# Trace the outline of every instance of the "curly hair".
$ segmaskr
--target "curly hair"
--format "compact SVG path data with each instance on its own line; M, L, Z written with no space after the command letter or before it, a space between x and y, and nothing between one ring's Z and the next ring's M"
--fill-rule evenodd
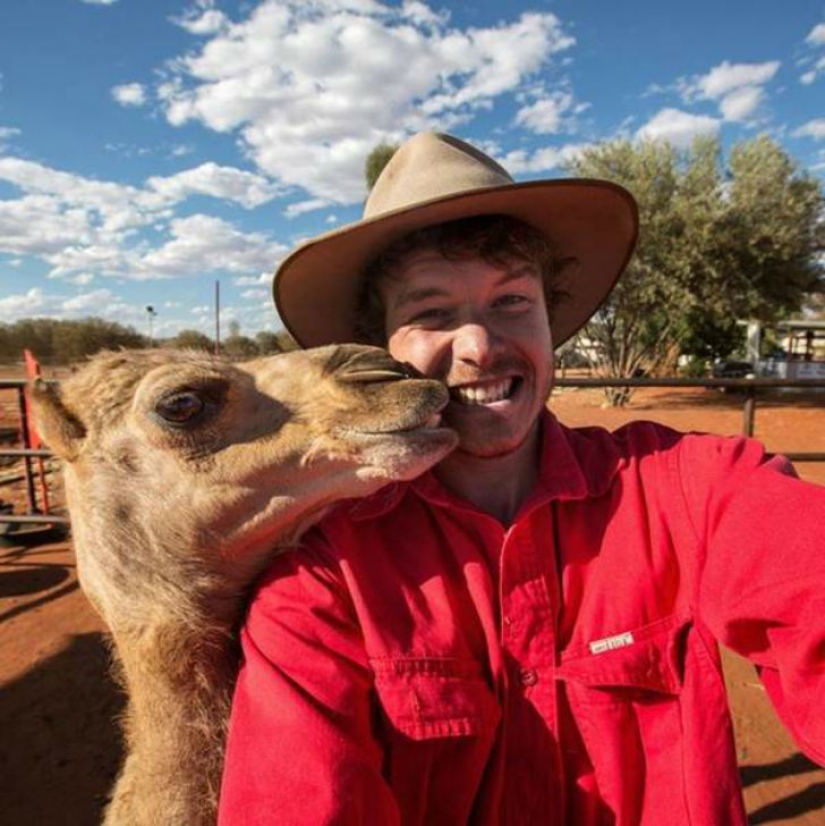
M536 265L543 282L545 298L549 316L567 294L556 286L559 274L568 261L557 257L549 239L531 225L511 216L494 214L468 217L419 229L393 242L366 266L356 311L356 341L381 346L386 345L385 310L380 288L383 279L391 276L414 253L424 249L433 250L448 260L459 260L477 257L490 264L502 266L517 261L527 261Z

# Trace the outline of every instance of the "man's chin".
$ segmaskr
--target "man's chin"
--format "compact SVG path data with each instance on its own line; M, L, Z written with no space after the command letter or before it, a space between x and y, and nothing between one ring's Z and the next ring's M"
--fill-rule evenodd
M521 451L529 441L533 433L533 427L524 434L505 439L500 437L487 440L482 439L475 435L465 437L461 433L458 446L451 455L456 457L461 456L481 460L493 460L505 458Z

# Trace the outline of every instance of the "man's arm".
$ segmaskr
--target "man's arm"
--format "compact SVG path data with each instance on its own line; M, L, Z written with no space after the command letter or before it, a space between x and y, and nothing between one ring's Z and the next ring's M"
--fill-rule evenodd
M220 803L219 826L310 825L333 823L342 826L371 823L392 824L399 820L396 802L381 775L382 749L373 736L372 676L352 608L339 580L312 546L321 542L318 532L311 532L306 548L285 554L276 561L257 590L242 636L244 658L233 701Z
M696 469L708 465L701 438L685 444L680 458L682 479L689 510L706 554L699 578L698 607L701 619L720 642L751 660L756 665L777 712L803 751L825 766L825 488L798 480L783 457L766 459L759 443L742 440L719 440L714 450L715 478L708 483Z

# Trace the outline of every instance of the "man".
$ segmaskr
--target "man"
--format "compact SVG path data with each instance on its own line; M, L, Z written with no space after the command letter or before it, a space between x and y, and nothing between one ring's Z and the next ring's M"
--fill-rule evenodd
M363 221L310 242L286 259L275 280L275 299L284 322L304 346L356 339L383 342L394 357L448 384L451 400L442 417L460 436L457 450L421 479L339 507L276 562L257 590L243 634L245 661L238 681L228 742L220 824L239 824L745 824L717 644L719 640L753 660L782 718L807 754L825 763L825 490L800 482L752 441L682 434L643 422L616 432L565 429L544 409L553 374L552 348L571 336L601 304L626 263L636 238L636 208L626 191L600 181L548 181L515 185L503 169L477 150L449 136L422 134L406 142L388 164L368 201Z

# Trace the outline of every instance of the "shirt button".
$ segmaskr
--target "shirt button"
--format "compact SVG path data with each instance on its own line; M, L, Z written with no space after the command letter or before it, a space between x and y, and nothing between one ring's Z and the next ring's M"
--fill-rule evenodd
M534 686L538 681L538 675L534 668L521 668L518 675L521 683L525 686Z

